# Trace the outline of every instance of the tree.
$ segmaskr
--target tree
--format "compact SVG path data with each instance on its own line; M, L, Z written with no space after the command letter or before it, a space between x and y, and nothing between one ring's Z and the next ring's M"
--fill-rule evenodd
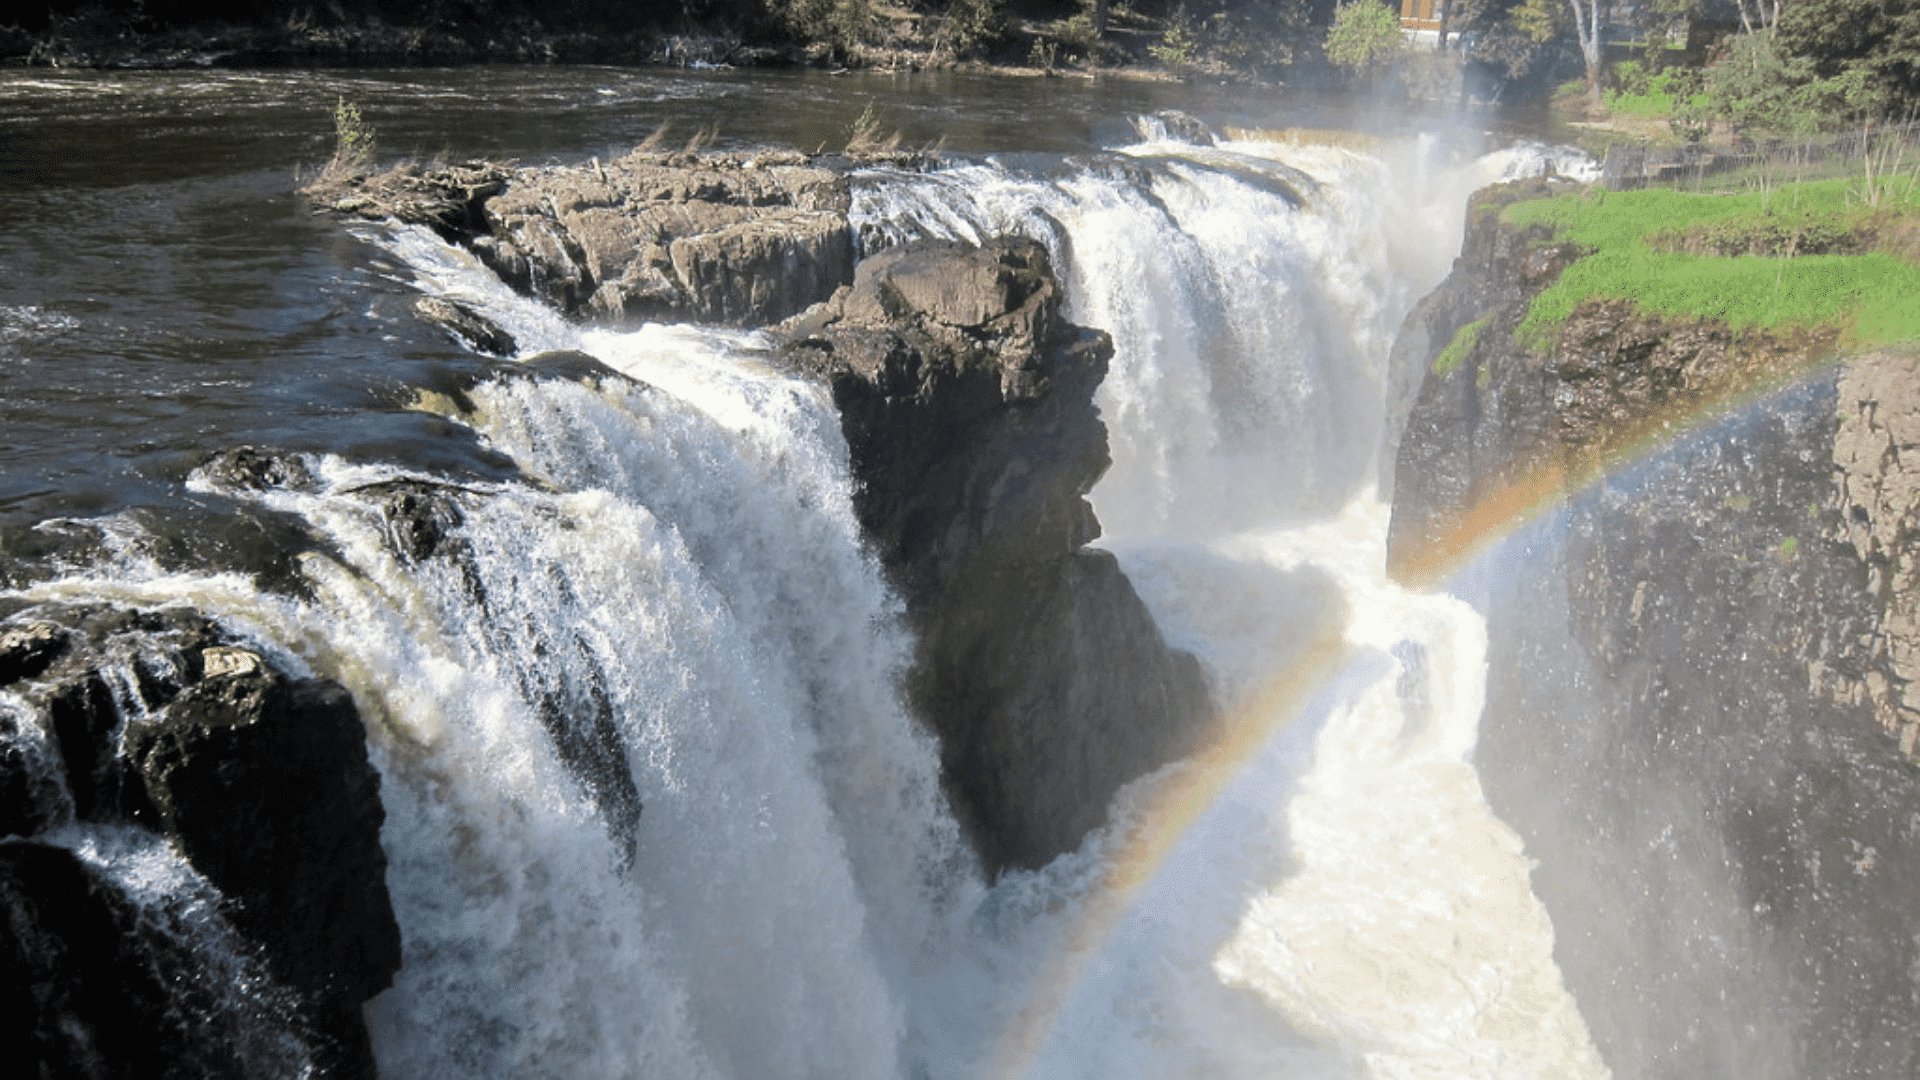
M1775 36L1786 53L1806 59L1821 79L1847 78L1876 87L1887 95L1886 107L1897 114L1920 106L1920 0L1796 0L1778 15Z
M1603 69L1602 30L1603 0L1566 0L1574 21L1576 34L1585 66L1587 88L1596 107L1605 108L1601 79Z
M1353 0L1338 9L1326 40L1326 54L1330 62L1358 70L1371 67L1404 49L1404 39L1395 10L1376 0Z

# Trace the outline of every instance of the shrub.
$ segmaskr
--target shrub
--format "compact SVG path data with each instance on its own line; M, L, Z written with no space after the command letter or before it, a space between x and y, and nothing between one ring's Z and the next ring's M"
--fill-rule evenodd
M971 55L1004 38L1008 27L1004 0L951 0L942 34L945 48L957 57Z

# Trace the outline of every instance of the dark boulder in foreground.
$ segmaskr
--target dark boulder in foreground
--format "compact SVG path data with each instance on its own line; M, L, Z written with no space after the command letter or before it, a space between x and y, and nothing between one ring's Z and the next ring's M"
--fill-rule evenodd
M1059 316L1061 298L1043 246L1009 239L976 249L936 242L893 249L863 261L853 286L789 325L788 360L829 381L849 446L861 522L905 600L919 645L908 688L913 704L939 734L948 793L990 869L1035 867L1079 845L1121 785L1196 748L1212 712L1198 661L1168 646L1111 554L1084 546L1100 533L1086 494L1111 462L1093 397L1112 352L1106 334L1069 325Z
M0 894L8 908L5 953L40 1009L31 1052L56 1075L250 1075L301 1046L321 1076L376 1076L360 1005L389 984L400 963L400 940L384 879L378 775L368 760L363 727L350 697L337 683L289 676L191 610L48 606L17 613L1 635L10 657L23 651L40 658L8 687L27 710L4 719L4 826L14 835L0 844ZM108 851L163 844L192 867L206 910L180 910L197 888L131 889L70 849L77 843Z

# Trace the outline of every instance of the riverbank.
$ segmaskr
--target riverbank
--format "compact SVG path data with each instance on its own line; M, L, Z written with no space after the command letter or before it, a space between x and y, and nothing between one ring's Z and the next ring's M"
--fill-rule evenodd
M1088 30L1068 20L1011 20L993 40L956 49L946 20L883 5L874 9L871 32L852 43L776 31L691 24L680 29L564 27L527 19L478 20L470 23L387 23L375 16L320 21L308 16L233 22L196 22L173 25L97 11L68 18L53 17L43 29L0 24L0 66L132 70L226 68L429 66L499 63L738 68L812 67L909 71L958 69L1021 75L1104 75L1153 79L1206 78L1259 82L1255 71L1218 64L1161 63L1152 52L1167 24L1138 14L1117 15L1096 49L1083 40Z

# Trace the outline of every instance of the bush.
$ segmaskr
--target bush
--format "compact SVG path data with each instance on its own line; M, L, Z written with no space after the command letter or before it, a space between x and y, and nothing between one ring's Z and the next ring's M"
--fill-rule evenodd
M358 106L341 96L337 100L334 112L335 134L335 152L320 176L327 182L338 182L352 176L364 175L371 169L376 153L376 137L374 129L365 120Z
M1171 67L1182 67L1191 65L1195 58L1195 43L1178 20L1167 25L1159 44L1148 46L1148 50L1161 64Z
M1866 66L1849 67L1830 77L1820 77L1811 58L1790 54L1773 34L1756 33L1737 36L1730 40L1725 57L1708 69L1706 91L1713 114L1730 122L1736 129L1794 137L1883 116L1892 104L1888 89Z
M1654 76L1638 61L1626 60L1615 64L1612 72L1616 93L1624 97L1644 97L1649 95Z
M874 19L868 0L771 0L770 4L789 33L802 42L824 46L843 59L854 56L860 44L873 37Z
M1006 0L953 0L948 9L943 34L945 47L955 56L967 56L980 51L1004 38L1009 28L1005 10Z

